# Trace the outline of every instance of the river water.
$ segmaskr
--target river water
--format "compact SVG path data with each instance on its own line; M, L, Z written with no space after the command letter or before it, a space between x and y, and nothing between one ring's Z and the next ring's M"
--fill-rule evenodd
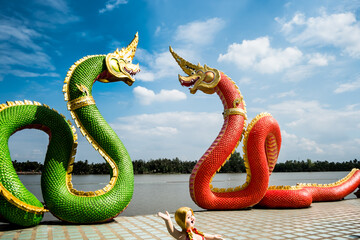
M202 210L191 199L188 188L189 174L165 174L161 175L135 175L135 184L133 197L127 209L120 215L127 216L154 214L160 211L166 211L173 212L178 208L182 206L186 206L190 207L194 210ZM349 172L300 172L298 173L273 173L270 178L270 185L294 185L297 183L332 183L346 176ZM106 186L109 181L109 175L87 175L81 176L77 175L73 175L72 181L75 189L86 191L92 191L100 189ZM244 183L246 178L246 174L217 174L213 180L213 187L224 188L235 187ZM40 184L40 175L20 175L19 177L25 186L41 201L43 201ZM54 220L55 218L50 213L46 213L43 220ZM353 193L345 198L357 198Z

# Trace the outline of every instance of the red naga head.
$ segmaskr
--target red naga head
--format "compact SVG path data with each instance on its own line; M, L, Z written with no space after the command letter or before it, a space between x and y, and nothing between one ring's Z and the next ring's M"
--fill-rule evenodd
M183 76L179 75L179 81L182 86L190 87L190 93L195 94L197 90L200 90L207 94L212 94L215 92L215 88L218 84L221 78L220 72L216 69L208 67L207 65L201 66L200 63L197 66L185 60L175 53L171 47L169 47L170 52L176 61L182 69L189 76Z

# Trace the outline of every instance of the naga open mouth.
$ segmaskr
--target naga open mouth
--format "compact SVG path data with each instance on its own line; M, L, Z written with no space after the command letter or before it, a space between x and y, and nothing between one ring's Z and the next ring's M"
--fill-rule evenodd
M105 59L106 65L108 71L112 76L106 79L98 78L99 81L104 82L109 82L122 81L126 83L127 85L131 86L135 80L133 77L136 74L140 71L139 64L136 65L132 63L133 57L134 57L138 42L138 34L136 33L134 38L130 44L126 48L122 48L119 52L118 48L114 53L107 54Z
M140 68L139 68L135 70L126 68L125 66L124 69L128 74L130 74L132 76L136 75L139 71L140 73Z
M199 76L195 77L195 78L191 76L187 77L183 77L179 75L179 80L181 85L185 87L190 87L194 85L200 78Z
M125 63L125 61L114 58L110 60L107 68L108 69L99 74L95 80L106 83L112 82L123 81L130 86L132 85L135 80L133 76L140 72L139 64L135 65L131 63Z
M105 83L121 81L123 81L130 86L131 86L134 81L133 76L140 72L140 68L135 69L135 70L124 67L124 71L123 74L121 74L117 73L116 75L112 74L113 73L107 70L106 70L102 72L96 77L95 81L97 81Z
M207 94L211 94L215 93L215 89L221 78L221 74L217 69L211 68L205 65L203 67L199 64L195 65L185 60L175 53L171 47L169 47L170 52L183 71L188 75L187 77L179 76L179 81L181 85L186 87L190 87L190 93L195 94L199 90Z

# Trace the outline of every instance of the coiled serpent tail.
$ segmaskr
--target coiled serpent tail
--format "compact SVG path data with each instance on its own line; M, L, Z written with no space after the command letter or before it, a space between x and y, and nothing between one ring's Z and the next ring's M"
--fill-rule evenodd
M106 55L95 55L82 58L71 67L65 79L63 90L72 117L84 136L109 164L111 168L111 179L107 186L96 191L85 192L74 189L71 182L72 170L77 146L75 128L61 115L47 106L37 102L25 101L8 102L0 106L0 215L6 218L9 222L24 226L38 225L42 219L44 212L49 211L61 220L74 223L90 223L103 222L115 217L125 209L131 200L133 192L134 182L132 162L127 151L118 137L101 115L92 96L92 86L95 81L108 82L123 81L129 85L135 80L131 77L139 71L139 67L131 63L135 53L138 40L137 33L132 42L125 48ZM46 208L24 186L19 179L12 164L7 143L10 136L14 133L25 128L33 128L45 131L49 136L49 143L41 179L41 186Z

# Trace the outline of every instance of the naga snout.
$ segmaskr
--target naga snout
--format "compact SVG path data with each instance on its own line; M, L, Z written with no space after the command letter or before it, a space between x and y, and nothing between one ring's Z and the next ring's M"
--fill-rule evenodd
M179 81L182 86L189 87L193 86L196 82L197 81L200 79L200 76L190 76L186 77L179 75L178 76Z

